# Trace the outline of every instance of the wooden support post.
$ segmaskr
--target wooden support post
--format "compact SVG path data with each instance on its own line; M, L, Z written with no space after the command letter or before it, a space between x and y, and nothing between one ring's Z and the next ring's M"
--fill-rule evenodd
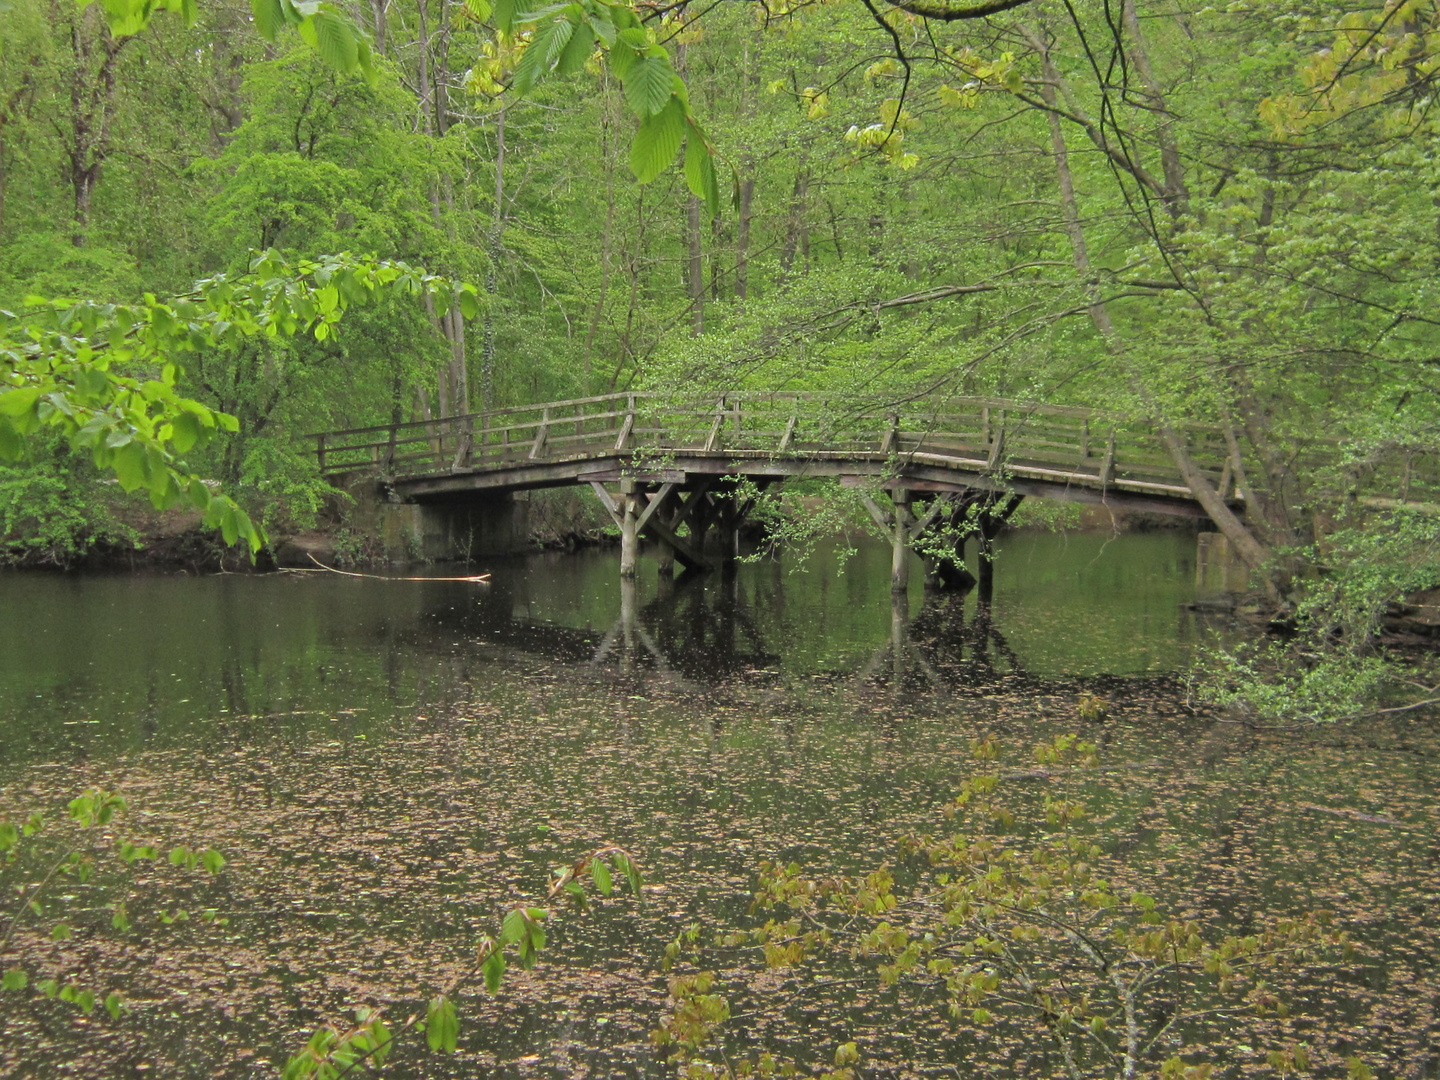
M778 452L783 453L788 450L793 440L798 421L798 417L792 414L789 418L778 448Z
M720 433L725 420L726 398L722 396L717 404L711 429L708 435L703 448L705 452L711 452L719 448Z
M1104 485L1113 484L1115 477L1115 457L1116 441L1115 434L1112 428L1108 438L1106 450L1100 466L1099 476L1100 482Z
M317 457L319 470L322 475L326 472L327 464L327 453L326 442L327 436L323 434L316 435L317 443ZM394 430L392 427L391 434L392 441L394 437Z
M451 466L451 471L457 471L469 465L473 446L473 420L464 422L463 425L457 425L456 444L456 451ZM459 426L463 426L465 430L461 433Z
M1002 424L994 439L990 444L987 459L987 468L993 470L1003 461L1005 450L1005 430L1003 424L1003 413L1002 415Z
M889 455L898 451L899 417L895 414L891 414L888 418L888 426L879 450L880 455Z
M911 501L910 491L900 488L893 491L890 496L894 504L894 521L892 537L892 593L902 593L908 590L909 580L909 509Z
M676 556L674 547L666 540L662 538L657 543L656 558L660 582L673 581Z
M618 451L627 447L631 440L636 421L636 411L635 394L630 394L628 400L628 406L626 415L618 437L615 444L614 449Z
M542 419L533 443L528 455L529 460L538 460L544 453L548 435L550 420L550 407L543 408Z
M1082 419L1081 430L1081 447L1080 456L1083 461L1089 458L1089 419Z
M634 480L621 480L622 497L620 574L622 579L635 577L637 570L638 544L638 527L637 500Z

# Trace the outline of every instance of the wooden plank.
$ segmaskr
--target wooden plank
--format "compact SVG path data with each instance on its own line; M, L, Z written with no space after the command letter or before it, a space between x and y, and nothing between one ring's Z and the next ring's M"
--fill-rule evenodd
M610 494L600 482L592 480L589 484L610 516L617 528L623 528L623 522L620 509Z
M551 409L547 406L543 411L540 425L537 430L535 438L528 455L530 460L536 460L543 454L549 431L549 426L551 414Z
M713 562L675 533L671 528L657 517L651 519L648 523L646 531L669 544L675 553L677 560L689 569L713 569Z
M783 453L788 449L793 438L798 424L798 415L792 413L787 422L786 427L779 444L778 451Z
M704 444L704 451L709 452L715 450L718 446L720 432L724 422L725 414L726 398L722 396L716 408L712 426Z
M917 540L941 512L949 506L953 500L952 496L948 494L941 494L931 501L931 505L924 517L919 519L909 527L908 532L909 539L913 541Z
M872 498L862 487L857 493L863 504L882 531L889 532L893 527L893 522L890 518Z
M647 523L660 506L668 499L678 486L675 482L663 484L658 492L649 495L650 501L638 518L636 527L638 531L643 531Z

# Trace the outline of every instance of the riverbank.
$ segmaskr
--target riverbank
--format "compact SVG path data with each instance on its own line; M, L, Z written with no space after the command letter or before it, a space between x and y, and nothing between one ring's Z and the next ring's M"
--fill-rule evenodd
M265 572L280 568L310 568L317 562L346 569L425 565L429 560L403 557L387 546L375 521L362 520L348 501L336 499L308 529L270 527L271 543L253 562L245 552L226 546L216 531L205 529L198 514L172 511L156 512L138 501L114 507L115 526L74 550L14 547L0 563L8 568L92 572ZM524 498L525 539L517 551L571 551L615 545L620 541L612 521L586 488L560 488L528 492ZM1113 535L1162 532L1194 533L1193 519L1115 510L1106 507L1033 502L1023 508L1006 532L1098 532ZM785 500L784 512L793 516L820 513L828 500L821 496L797 495ZM764 542L764 525L751 521L746 531L751 543ZM859 517L852 523L855 536L865 535L869 524Z

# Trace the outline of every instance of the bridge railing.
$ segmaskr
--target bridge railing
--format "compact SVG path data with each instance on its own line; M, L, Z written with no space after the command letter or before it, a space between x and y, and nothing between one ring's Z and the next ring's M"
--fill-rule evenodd
M636 451L798 456L867 454L925 456L1108 482L1181 490L1185 484L1156 434L1120 418L1090 410L977 397L926 398L899 405L870 406L829 394L801 392L742 392L710 397L638 392L612 394L442 418L350 429L314 435L319 466L324 475L366 471L397 477L452 471L485 470L614 455L618 451ZM1192 424L1185 432L1193 454L1211 481L1232 489L1238 474L1219 427Z

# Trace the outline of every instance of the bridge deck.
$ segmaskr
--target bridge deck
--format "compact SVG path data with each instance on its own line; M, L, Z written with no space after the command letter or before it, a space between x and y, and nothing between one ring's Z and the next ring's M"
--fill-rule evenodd
M686 484L700 478L740 475L758 479L837 477L848 483L902 486L917 491L999 490L1081 501L1111 501L1169 513L1203 514L1156 434L1119 418L1090 410L980 398L924 399L904 406L857 411L829 394L736 393L718 399L686 400L659 394L628 393L513 408L463 416L332 432L315 436L320 469L328 476L369 471L385 479L400 497L417 501L446 500L484 491L512 491L629 478L656 483ZM1193 425L1185 429L1191 451L1206 476L1230 498L1239 498L1244 469L1236 467L1219 426Z

